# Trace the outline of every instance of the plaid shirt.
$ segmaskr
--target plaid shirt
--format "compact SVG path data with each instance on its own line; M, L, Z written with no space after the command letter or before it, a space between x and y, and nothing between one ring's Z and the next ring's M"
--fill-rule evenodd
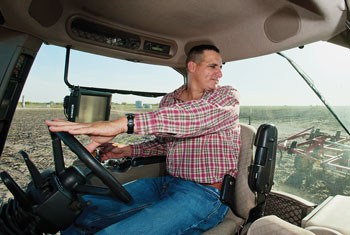
M157 111L152 112L135 114L135 122L139 134L153 134L158 137L154 140L136 145L132 145L133 156L144 156L167 155L166 164L168 173L172 176L201 183L207 183L211 184L215 183L222 182L224 175L228 173L235 177L237 173L237 164L240 147L240 128L238 119L239 115L239 94L236 89L229 86L218 87L217 89L205 92L201 99L189 101L185 102L179 99L182 92L185 88L183 86L172 92L164 96Z

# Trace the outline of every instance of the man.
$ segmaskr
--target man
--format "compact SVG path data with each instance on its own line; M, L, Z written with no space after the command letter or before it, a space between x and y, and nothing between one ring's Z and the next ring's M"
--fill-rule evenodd
M240 129L238 120L239 112L239 96L237 91L229 86L219 87L218 83L222 75L221 69L222 59L217 48L210 45L195 46L190 50L186 63L188 83L168 94L163 98L157 111L137 114L110 121L84 124L67 122L62 120L46 121L52 131L67 131L72 134L88 134L92 141L87 147L90 152L100 146L103 159L114 157L166 155L167 176L149 179L142 179L124 185L133 198L132 202L127 204L105 197L88 195L83 197L91 202L71 227L61 233L84 234L88 233L107 234L198 234L213 227L222 221L228 210L227 206L221 203L219 197L223 178L226 173L235 177L237 173L237 163L240 145ZM155 140L141 144L124 146L108 144L117 134L125 133L152 134L158 136Z

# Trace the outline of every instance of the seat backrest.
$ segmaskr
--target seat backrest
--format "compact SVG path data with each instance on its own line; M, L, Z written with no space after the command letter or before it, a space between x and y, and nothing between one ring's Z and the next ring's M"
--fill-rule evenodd
M256 197L254 192L250 189L248 184L249 168L251 164L253 159L254 149L254 144L256 133L256 129L252 126L245 124L241 124L241 147L238 162L238 173L236 177L236 180L234 196L234 200L232 208L235 214L244 219L248 218L250 210L255 207L256 203Z
M249 185L250 170L254 157L255 149L254 145L256 141L257 131L254 127L246 124L241 124L241 147L239 156L238 161L238 171L235 182L235 190L233 194L233 199L231 205L230 204L231 210L227 214L223 222L222 222L215 227L209 230L204 233L205 235L228 234L234 234L240 231L245 222L247 222L250 216L252 209L256 208L257 204L257 197L255 191L252 190Z
M257 132L253 127L247 125L241 124L241 150L238 163L238 174L236 178L236 184L233 207L234 213L244 219L248 219L250 215L254 220L262 215L265 207L266 195L270 192L273 182L274 170L276 154L277 138L277 129L274 125L268 124L260 125ZM253 155L255 149L255 156L253 162Z

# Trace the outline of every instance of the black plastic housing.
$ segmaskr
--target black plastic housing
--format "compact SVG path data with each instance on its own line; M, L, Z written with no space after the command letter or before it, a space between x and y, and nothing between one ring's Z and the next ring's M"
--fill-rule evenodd
M275 166L276 153L278 134L277 128L271 124L264 124L259 127L255 140L256 151L254 161L250 169L249 185L252 191L256 191L258 193L267 193L271 190L273 183L274 172Z

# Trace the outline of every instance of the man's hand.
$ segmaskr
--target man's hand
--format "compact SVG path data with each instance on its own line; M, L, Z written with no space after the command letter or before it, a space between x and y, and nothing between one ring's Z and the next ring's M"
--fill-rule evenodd
M116 159L126 157L130 157L132 153L132 150L130 145L126 145L114 143L104 143L106 144L102 144L99 148L100 152L100 157L101 161L105 161L105 160L113 158Z
M54 119L53 121L49 120L44 121L49 127L50 131L57 132L67 132L74 135L86 134L91 138L92 142L86 146L86 147L89 152L93 152L96 148L102 144L107 143L113 139L116 135L127 132L127 117L122 117L116 120L108 121L104 121L88 123L76 123L58 119Z

